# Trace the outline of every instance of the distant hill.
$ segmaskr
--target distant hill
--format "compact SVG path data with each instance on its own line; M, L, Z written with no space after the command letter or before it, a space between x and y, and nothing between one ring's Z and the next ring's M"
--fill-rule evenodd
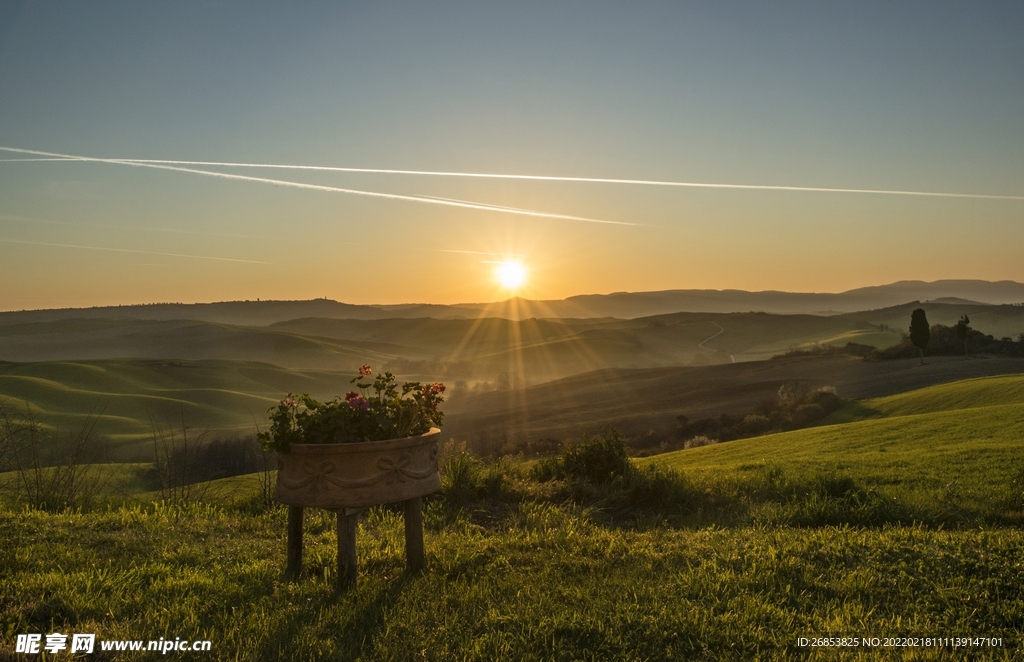
M780 387L786 382L797 382L808 388L834 386L843 398L878 397L957 380L984 376L1024 373L1024 358L980 358L972 360L949 357L933 357L922 367L914 360L878 362L865 362L841 356L805 357L726 365L636 370L605 370L586 373L516 391L494 392L446 403L445 437L468 440L472 447L482 453L501 453L506 448L543 439L568 440L584 433L597 434L606 426L614 427L631 439L672 434L680 414L695 419L753 412L761 401L776 399Z
M447 305L436 304L356 305L325 299L302 301L244 301L191 304L168 303L87 308L0 312L0 325L73 319L126 318L150 320L190 320L252 326L263 326L279 322L304 318L351 319L430 318L443 319L497 317L509 319L550 318L612 318L629 319L680 312L730 313L745 312L836 314L883 308L914 301L933 301L946 303L1015 304L1024 302L1024 284L1011 281L941 280L936 282L902 281L886 285L860 288L840 293L801 293L770 291L752 292L740 290L678 290L579 295L560 300L532 300L515 298L500 302Z
M882 348L898 343L902 334L841 316L679 313L637 319L528 319L516 321L500 318L355 320L314 318L294 320L258 327L185 320L79 319L0 325L0 358L11 361L68 361L134 358L188 360L226 359L264 362L287 368L350 371L365 362L411 379L485 381L507 386L532 384L602 368L639 368L726 363L763 359L809 343L860 343Z
M752 412L761 401L775 399L781 384L797 381L811 388L832 384L844 398L877 397L970 377L1024 373L1024 359L934 357L923 367L915 360L866 363L838 355L712 366L599 370L525 388L471 395L454 391L445 406L444 438L464 439L481 452L497 452L504 444L543 439L565 439L613 426L634 440L652 432L672 435L678 415L694 419ZM34 417L60 436L80 430L88 418L100 415L95 434L113 440L121 450L119 459L145 460L152 457L152 430L187 427L195 431L251 433L256 425L266 425L265 410L289 392L306 392L326 400L350 389L349 372L302 371L249 361L184 361L121 359L96 361L66 361L0 365L0 405L18 414L30 407ZM1000 382L971 392L977 406L1002 403L1020 395ZM930 404L919 399L894 400L890 410L913 414L924 407L966 406L955 393ZM889 409L869 402L855 413L876 415Z
M674 290L655 292L621 293L572 296L563 300L534 301L518 299L492 304L462 304L462 308L477 307L486 314L510 318L547 317L605 317L632 318L677 312L717 312L721 313L756 311L783 314L809 313L814 314L832 314L882 308L908 302L952 298L987 304L1012 304L1024 302L1024 284L1011 281L941 280L936 282L902 281L887 285L861 288L839 293L799 293L772 291L752 292L740 290Z
M263 363L243 361L164 361L131 359L127 360L52 362L0 365L0 408L7 408L14 416L23 416L27 406L34 418L61 438L80 431L89 419L97 416L95 434L113 441L125 450L119 459L151 459L153 428L181 430L183 424L194 431L237 432L251 433L257 424L266 425L266 409L290 392L309 393L319 398L330 398L350 388L348 373L290 370Z
M1024 332L1024 306L1016 305L1002 305L996 306L970 302L965 303L951 302L924 302L913 301L908 303L879 309L843 314L842 318L876 325L885 324L888 328L907 333L911 312L918 307L924 309L930 325L954 326L962 315L967 315L971 322L971 327L997 338L1008 337L1015 340Z

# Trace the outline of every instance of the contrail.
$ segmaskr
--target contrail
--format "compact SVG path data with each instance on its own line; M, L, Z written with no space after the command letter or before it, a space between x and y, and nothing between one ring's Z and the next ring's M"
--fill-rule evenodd
M416 250L420 250L451 253L477 255L506 255L503 253L467 250L447 249L417 248ZM519 257L521 254L510 254L508 255Z
M262 164L226 162L157 160L135 159L116 159L121 163L188 165L304 170L337 172L450 177L515 180L615 184L672 187L751 190L894 195L981 199L1022 201L1024 196L905 190L847 188L715 183L628 179L486 173L361 168L273 164Z
M172 228L135 226L95 223L84 223L39 219L4 214L0 213L0 221L67 226L72 227L95 228L101 228L121 230L137 230L151 232L234 238L255 239L270 239L266 236L207 232Z
M268 262L210 256L181 254L149 251L133 249L126 249L81 245L29 241L0 238L0 242L8 243L43 246L105 251L143 254L187 258L212 260L256 264L273 264Z
M203 175L234 180L249 181L312 190L343 193L388 199L418 202L423 203L544 218L560 219L611 225L636 226L641 224L627 222L613 221L506 207L466 201L387 193L327 186L201 170L151 162L116 159L107 159L55 153L0 146L0 150L45 156L68 160L103 163L152 168Z
M205 232L179 229L142 227L108 224L82 223L31 218L0 213L0 221L5 221L21 223L56 225L75 227L102 228L122 230L138 230L167 233L190 234L202 236L210 236L253 239L265 239L270 238L256 235L249 235ZM520 254L509 254L490 251L484 251L419 247L402 247L409 250L475 255L509 255L513 257L520 257ZM339 242L345 245L365 245L357 242Z

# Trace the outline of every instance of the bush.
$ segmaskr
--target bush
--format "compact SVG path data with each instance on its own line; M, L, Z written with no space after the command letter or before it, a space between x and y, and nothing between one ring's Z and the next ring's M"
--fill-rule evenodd
M717 440L702 435L700 436L696 436L684 442L684 448L687 449L711 445L718 443Z
M462 505L473 501L478 495L478 489L483 471L482 463L465 450L461 450L444 460L440 467L441 485L441 491L444 498L453 504Z
M15 415L13 411L0 407L0 472L11 472L13 479L3 486L12 492L13 498L34 509L55 512L89 507L102 493L111 473L101 469L99 463L105 450L91 437L97 418L89 418L78 432L64 439L54 438L46 432L27 406L24 417Z
M581 441L565 449L557 460L558 465L557 478L579 481L600 485L611 481L618 477L623 477L633 468L629 456L629 450L625 441L615 429L607 429L598 437L589 437L585 435Z

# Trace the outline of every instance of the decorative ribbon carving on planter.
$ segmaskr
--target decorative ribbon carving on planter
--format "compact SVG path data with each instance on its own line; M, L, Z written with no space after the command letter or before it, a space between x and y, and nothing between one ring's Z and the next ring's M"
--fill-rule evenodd
M335 472L336 466L333 461L327 460L318 465L311 461L303 461L302 468L308 475L303 479L292 481L280 476L279 480L282 485L291 490L300 490L309 487L311 492L316 493L327 489L328 484L341 488L361 488L371 486L383 480L389 485L395 482L406 482L406 479L420 480L428 478L437 472L437 450L433 449L430 454L431 466L421 471L414 471L406 467L410 461L410 456L407 452L399 456L397 461L383 456L375 464L380 471L377 475L363 479L348 480L329 475Z

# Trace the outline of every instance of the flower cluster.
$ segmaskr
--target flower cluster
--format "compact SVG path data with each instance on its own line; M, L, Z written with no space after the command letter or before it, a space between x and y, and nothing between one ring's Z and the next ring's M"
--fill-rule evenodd
M369 400L360 394L353 391L351 391L346 394L345 399L351 409L362 409L364 410L369 408Z
M373 376L370 365L363 365L358 370L358 375L351 380L359 391L348 391L344 397L321 403L308 395L288 394L279 404L269 409L271 428L266 432L260 433L259 438L265 449L286 452L291 444L347 443L401 438L426 433L432 427L441 425L444 415L439 409L446 387L441 383L406 382L399 389L393 374L389 372L380 373L370 382L360 381Z

